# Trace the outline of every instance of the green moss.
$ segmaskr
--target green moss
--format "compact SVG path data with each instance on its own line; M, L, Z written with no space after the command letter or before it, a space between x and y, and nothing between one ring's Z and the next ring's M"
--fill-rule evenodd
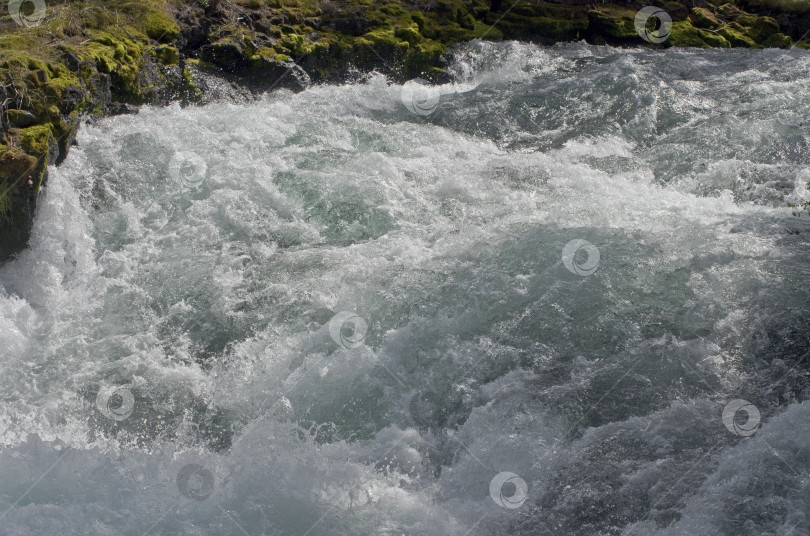
M407 50L410 46L409 42L401 39L395 35L394 31L390 29L378 29L365 34L364 37L372 46L385 48L392 47L403 52Z
M731 46L730 42L721 35L717 33L712 32L700 29L698 29L698 34L702 40L704 42L711 47L720 48L730 48Z
M747 14L735 5L726 1L724 1L716 11L723 17L728 20L734 21L738 17Z
M93 31L90 39L79 52L79 58L84 61L91 61L99 72L113 75L114 81L113 91L116 97L124 102L140 102L143 97L137 81L143 62L143 55L146 44L128 38L117 36L107 32Z
M32 55L34 51L41 51L40 43L29 34L16 34L11 33L0 35L0 67L7 68L13 65L32 70L48 68L48 62L41 57Z
M406 78L411 78L419 76L436 76L438 73L433 70L435 66L440 60L441 56L447 52L447 46L435 41L426 40L409 49L407 52L403 62L404 74Z
M189 68L185 67L182 73L183 79L183 84L179 91L182 101L195 103L203 100L204 96L202 92L199 88Z
M789 36L776 32L778 33L772 34L762 41L762 46L766 48L790 48L792 44L792 40Z
M435 9L423 12L412 11L394 21L389 21L387 25L402 28L413 28L415 24L415 29L423 38L438 41L448 45L485 36L492 39L500 39L504 35L497 26L509 26L508 16L502 18L490 20L479 20L471 16L463 4L452 2L445 2L436 5ZM485 9L478 11L472 8L483 19L489 12ZM497 25L493 26L496 21Z
M707 9L700 7L693 7L689 15L689 19L695 27L706 29L716 29L721 25L713 13Z
M738 24L734 23L729 24L729 25L718 30L718 34L722 36L730 43L732 47L755 47L757 46L755 42L745 34L745 29Z
M735 21L745 28L745 32L747 36L759 44L761 44L771 36L780 32L780 28L778 22L774 19L770 17L752 15L748 14L744 14L737 17Z
M51 105L50 107L49 105L47 112L48 118L52 121L58 121L61 115L59 110L57 106L53 105Z
M167 65L174 65L178 64L179 60L179 53L176 47L170 46L159 46L154 49L155 54L158 59L162 64Z
M162 43L170 43L176 40L180 30L179 27L172 17L162 9L150 9L141 17L142 27L148 37Z
M80 53L80 59L93 62L98 70L100 72L109 74L115 71L120 63L116 57L117 53L125 59L125 48L123 56L120 53L121 49L117 48L114 44L108 44L109 39L102 39L98 40L92 40L84 47Z
M37 159L27 154L18 148L0 144L0 186L5 191L11 187L12 183L17 181L31 171L36 165Z
M589 31L618 40L635 40L639 38L635 28L634 22L636 11L618 6L607 5L587 11L589 22Z
M254 57L269 59L274 59L279 54L274 48L266 47L259 47L254 55Z
M394 36L399 39L407 42L412 45L416 44L423 40L423 36L419 32L419 26L414 22L411 26L405 27L396 28L394 31Z
M29 154L41 156L49 153L50 146L54 143L55 140L51 124L44 124L29 127L21 130L19 134L20 147Z
M688 21L673 22L670 38L667 42L673 46L686 47L696 47L705 48L709 46L703 39L701 33Z
M296 33L291 33L287 34L282 34L280 43L277 43L276 48L280 48L292 55L296 57L300 57L314 53L323 45L304 38L303 36Z

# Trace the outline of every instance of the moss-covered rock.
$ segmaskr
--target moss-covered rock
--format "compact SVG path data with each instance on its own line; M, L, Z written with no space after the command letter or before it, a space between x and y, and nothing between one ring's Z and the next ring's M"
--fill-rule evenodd
M705 8L699 7L694 7L691 11L689 17L690 22L697 28L708 29L716 29L721 26L721 24L712 12Z
M42 157L47 158L51 151L52 146L56 143L51 124L46 124L28 127L19 132L20 147L28 153L37 157Z
M757 43L747 36L744 28L736 23L732 23L719 29L717 33L722 36L734 47L756 47Z
M717 33L705 30L698 29L698 33L701 38L709 47L718 48L731 48L731 43L721 35Z
M608 5L587 11L589 25L588 29L591 35L601 36L609 40L626 41L640 41L638 34L635 27L635 17L637 10L629 9L625 7Z
M158 46L154 51L155 55L163 65L175 65L179 63L179 53L176 47L170 46Z
M758 43L763 41L770 36L780 32L779 25L776 20L770 17L759 16L744 14L736 17L735 21L746 29L746 35Z
M763 47L768 48L789 48L793 45L792 39L788 36L784 34L780 33L775 33L766 37L761 43Z
M173 42L177 39L180 29L173 17L165 10L165 4L158 2L151 5L147 4L147 9L139 18L142 23L142 27L145 34L150 38L160 43L169 43Z
M12 187L14 183L25 179L33 169L36 163L36 159L19 148L0 144L0 182L5 186L1 191L5 191Z
M671 31L671 35L668 41L672 46L687 47L695 47L706 48L710 46L703 38L699 30L692 25L688 20L673 23Z
M518 3L514 9L501 15L492 14L491 18L497 25L501 32L505 32L512 38L549 44L557 42L583 38L589 25L587 11L585 6L574 6L542 1Z

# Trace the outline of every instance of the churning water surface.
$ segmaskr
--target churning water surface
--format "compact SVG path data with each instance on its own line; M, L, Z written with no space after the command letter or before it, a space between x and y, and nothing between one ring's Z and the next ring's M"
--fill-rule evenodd
M357 83L270 94L255 103L156 108L83 126L76 146L43 191L30 248L0 270L0 534L31 535L473 536L478 535L810 535L809 223L788 206L807 200L810 171L810 57L805 51L626 50L577 44L548 48L512 43L472 43L454 55L455 83L431 88L412 82L401 87L376 74Z

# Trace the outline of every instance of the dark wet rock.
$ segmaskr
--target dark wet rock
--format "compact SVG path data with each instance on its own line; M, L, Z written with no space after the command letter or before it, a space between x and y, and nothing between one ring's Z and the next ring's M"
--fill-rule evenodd
M24 110L11 109L6 111L6 116L7 124L12 128L22 128L30 126L36 123L38 119L35 115L28 111Z
M123 103L112 103L108 108L108 113L111 115L130 115L137 114L139 110L139 107L134 105Z
M296 92L304 91L311 84L311 80L309 76L303 68L291 61L283 62L267 59L262 59L258 65L254 67L254 74L252 74L252 82L258 88L268 91L276 88L287 89Z
M214 43L205 45L201 50L200 56L202 60L209 62L220 67L227 72L238 72L244 69L247 65L247 61L244 57L245 44L235 39L230 39Z
M112 82L110 74L95 72L89 78L88 85L94 97L95 102L100 106L107 108L112 101Z
M65 88L64 96L59 106L60 113L67 115L73 110L77 108L78 106L86 96L84 91L79 87L75 85L70 85Z
M80 60L77 54L70 50L62 50L61 60L68 69L73 72L79 72Z
M201 103L206 104L212 102L230 102L235 104L251 102L259 96L244 84L220 73L215 73L191 67L189 68L203 96Z

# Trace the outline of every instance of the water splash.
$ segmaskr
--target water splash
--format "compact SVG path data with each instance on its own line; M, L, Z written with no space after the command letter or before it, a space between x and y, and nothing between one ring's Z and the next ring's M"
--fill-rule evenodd
M578 44L547 48L511 43L473 43L455 55L455 81L413 100L414 89L372 74L364 84L314 87L300 94L274 93L254 103L142 109L140 113L84 126L69 158L52 175L39 207L30 250L0 270L0 342L3 346L0 422L0 516L13 533L254 534L758 534L808 530L802 512L807 510L806 400L808 223L785 206L807 198L810 60L796 51L632 51ZM738 399L756 409L759 427L746 438L733 432L746 424L724 418L723 409ZM753 484L768 475L775 491L766 497Z

